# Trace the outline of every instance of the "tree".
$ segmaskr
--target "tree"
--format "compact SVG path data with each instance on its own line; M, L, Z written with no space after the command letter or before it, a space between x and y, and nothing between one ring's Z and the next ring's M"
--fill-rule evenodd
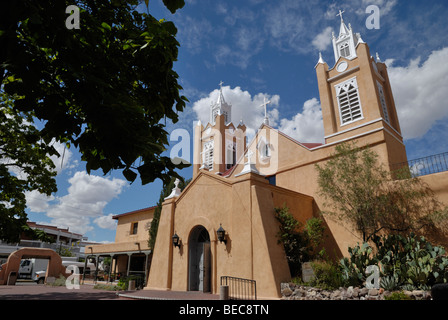
M178 76L173 69L173 64L177 59L179 44L175 37L177 30L172 22L156 19L148 13L136 12L139 0L66 0L17 0L3 2L0 14L0 90L14 99L14 109L18 112L32 112L35 117L45 123L40 135L47 144L54 140L66 143L79 149L86 164L87 171L102 169L104 174L119 169L128 181L134 181L139 175L143 185L159 178L167 182L173 176L179 177L175 169L185 167L183 163L175 165L169 157L164 155L168 141L164 123L167 119L175 123L178 119L178 113L184 109L187 99L179 94L181 87L177 81ZM80 29L68 29L65 22L68 17L66 9L70 4L80 8ZM184 0L163 0L166 7L173 13L184 5Z
M154 250L157 235L160 216L162 209L162 204L165 198L169 196L172 191L174 187L175 178L173 177L168 184L164 184L160 194L159 200L156 206L149 230L149 235L148 246L150 250ZM191 179L186 180L186 181L182 178L179 183L178 187L183 191L191 181Z
M278 243L283 245L285 252L290 272L293 277L299 275L301 271L301 264L315 258L317 254L321 254L322 251L318 253L317 249L322 243L325 229L323 225L323 220L313 217L307 220L305 225L296 220L294 216L290 213L289 208L285 205L282 207L278 207L274 208L275 212L275 217L279 223L279 231L277 235L278 239Z
M26 204L25 192L35 190L48 196L57 191L55 166L49 156L57 154L55 149L41 141L39 131L31 124L32 118L31 113L20 113L12 107L12 101L0 94L0 212L0 240L12 243L18 242L23 231L29 236L48 242L46 235L42 230L33 230L27 226L27 216L25 212Z
M326 201L324 205L330 209L322 213L335 217L338 221L349 224L362 235L363 242L367 242L383 231L387 232L408 234L412 232L419 234L427 234L437 229L438 225L445 222L448 216L447 211L435 197L431 189L418 177L405 176L406 180L394 180L392 175L379 163L377 154L368 147L360 149L353 143L344 143L336 146L336 153L323 165L316 164L320 193Z

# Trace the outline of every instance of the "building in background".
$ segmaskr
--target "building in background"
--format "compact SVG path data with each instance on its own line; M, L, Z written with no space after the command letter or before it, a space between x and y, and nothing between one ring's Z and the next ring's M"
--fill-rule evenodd
M116 235L114 243L94 245L87 245L85 248L85 254L88 259L94 259L95 263L100 265L98 274L91 275L94 279L115 280L120 277L132 275L136 276L141 279L141 283L145 282L149 268L151 253L148 246L149 232L150 225L153 219L154 215L155 206L150 207L113 216L117 221Z
M55 226L40 224L28 221L27 223L30 228L43 230L49 237L53 238L54 242L52 243L43 242L39 240L34 240L22 234L21 238L19 243L5 243L0 241L0 264L4 263L12 252L24 247L39 248L47 248L52 249L61 255L69 254L74 257L81 258L84 256L84 248L88 240L88 239L81 234L70 232L68 228L60 228Z

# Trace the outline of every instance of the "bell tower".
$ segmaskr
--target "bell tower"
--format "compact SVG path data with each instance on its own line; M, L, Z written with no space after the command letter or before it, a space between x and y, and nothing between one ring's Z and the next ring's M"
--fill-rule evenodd
M360 33L355 33L350 24L347 26L342 16L343 11L339 11L340 20L339 35L332 34L332 40L335 62L331 69L319 53L319 61L315 66L316 71L324 125L325 143L327 144L367 135L382 131L388 142L390 150L395 149L394 156L389 155L389 161L393 163L406 162L406 155L397 114L386 65L379 60L378 53L376 60L371 56L369 46L362 39Z
M200 121L196 125L194 129L194 155L193 178L198 174L200 170L204 170L218 174L223 174L237 163L238 160L243 156L246 146L246 127L242 120L236 127L231 121L232 109L232 105L226 102L223 93L222 81L221 81L217 100L211 103L210 110L210 120L204 127Z

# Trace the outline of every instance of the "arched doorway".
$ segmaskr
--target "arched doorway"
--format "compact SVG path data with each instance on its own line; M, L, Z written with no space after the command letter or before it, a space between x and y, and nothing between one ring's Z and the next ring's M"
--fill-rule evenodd
M46 281L50 278L57 278L60 274L67 276L70 274L66 274L66 267L62 265L62 260L60 256L52 249L39 248L29 248L25 247L13 252L10 254L6 263L2 265L0 272L0 285L11 284L9 285L14 285L16 281L22 259L29 259L34 258L47 259L49 260L48 265L46 272L45 281Z
M191 231L188 243L189 245L189 272L188 287L189 291L197 291L210 292L211 286L211 264L210 241L210 237L206 228L202 226L197 226Z

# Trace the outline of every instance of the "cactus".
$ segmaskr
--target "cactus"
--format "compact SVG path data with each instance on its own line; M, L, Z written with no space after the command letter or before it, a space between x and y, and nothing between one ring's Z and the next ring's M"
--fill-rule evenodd
M448 282L448 259L445 255L445 248L433 245L423 237L418 237L413 234L406 237L401 235L391 235L380 237L375 237L373 240L378 250L373 255L373 249L366 243L349 248L350 258L345 258L341 260L341 268L345 280L352 285L357 285L362 284L365 279L364 271L367 266L375 264L380 267L382 281L381 279L380 285L384 288L394 288L406 286L421 289L425 289L437 283L444 283Z

